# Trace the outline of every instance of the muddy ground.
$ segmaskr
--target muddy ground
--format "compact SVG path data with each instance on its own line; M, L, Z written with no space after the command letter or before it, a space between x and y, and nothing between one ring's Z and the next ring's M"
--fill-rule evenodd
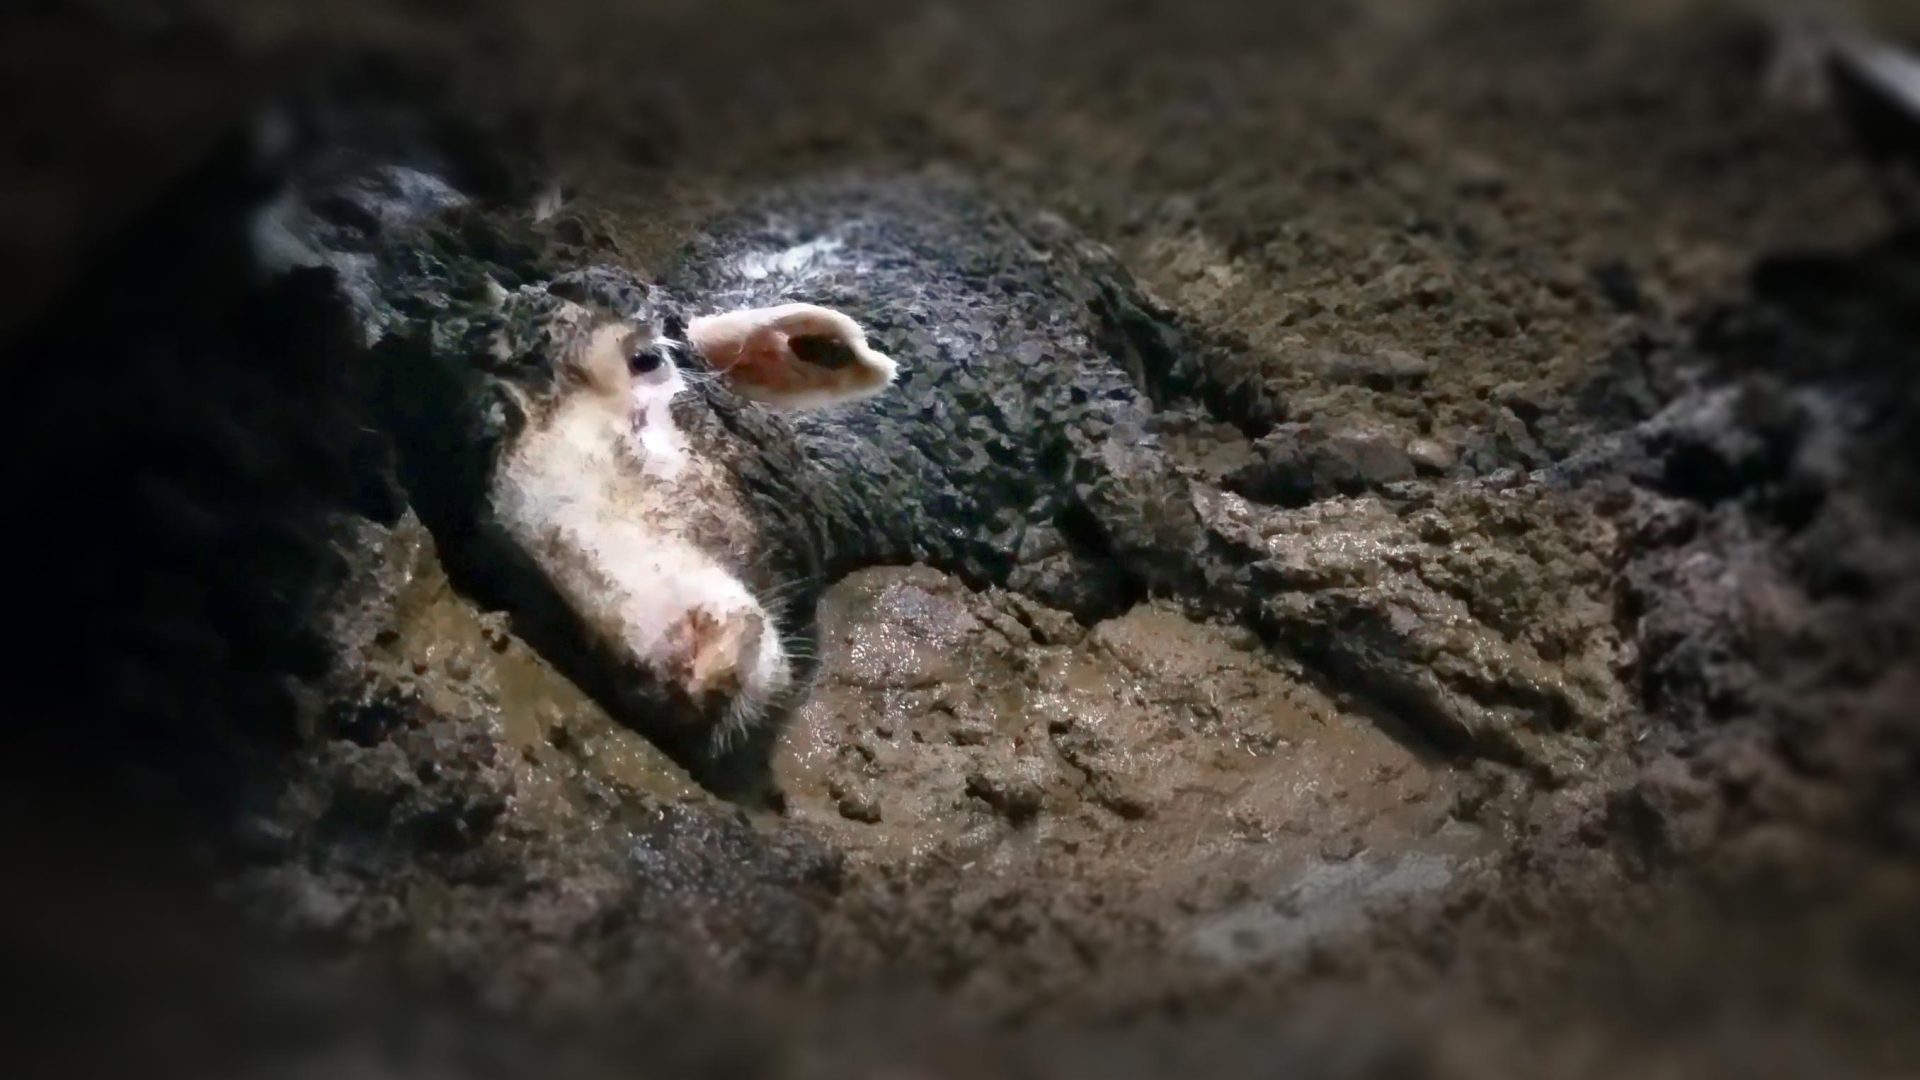
M17 829L6 946L38 1005L24 1053L203 1075L212 1069L593 1075L1911 1075L1919 1067L1920 627L1920 261L1911 178L1862 147L1833 105L1780 78L1778 42L1740 6L1515 2L862 5L375 4L293 4L30 4L7 43L21 115L4 221L10 264L32 268L5 310L23 375L22 504L46 510L28 590L39 636L10 806ZM1087 626L1015 590L977 590L931 567L871 567L834 586L823 607L822 682L773 748L774 806L734 805L706 792L454 587L339 379L340 348L292 295L214 313L174 350L116 349L212 298L165 229L117 254L100 246L201 161L261 94L371 50L419 94L459 102L529 163L505 188L560 175L571 197L553 240L665 275L705 220L773 182L940 169L979 179L1041 225L1107 243L1149 294L1247 359L1237 378L1257 425L1170 403L1158 421L1179 462L1215 483L1275 567L1274 592L1490 633L1583 703L1563 726L1443 739L1341 669L1341 648L1199 620L1161 599ZM274 366L221 357L233 341L279 343ZM1481 654L1443 638L1408 674ZM1896 3L1881 25L1920 30Z

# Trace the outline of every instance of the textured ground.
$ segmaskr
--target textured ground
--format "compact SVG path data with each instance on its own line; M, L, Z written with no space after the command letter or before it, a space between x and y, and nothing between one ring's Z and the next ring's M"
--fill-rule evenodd
M333 374L337 352L296 295L221 333L132 348L181 304L165 279L178 239L21 347L24 458L12 490L47 512L36 576L55 601L34 622L65 650L31 679L14 819L48 822L22 839L6 945L40 1000L47 1051L73 1052L66 1023L122 1023L125 1040L78 1044L196 1073L215 1049L258 1062L405 1059L467 1073L707 1070L716 1075L1241 1075L1251 1063L1311 1075L1899 1075L1920 1060L1908 1020L1920 1004L1920 843L1915 432L1920 250L1901 227L1899 180L1863 161L1829 112L1765 94L1771 42L1749 21L1712 5L1474 3L811 6L728 19L705 5L347 5L319 22L293 4L37 5L4 48L37 59L9 74L59 104L22 125L4 235L36 284L8 292L10 328L84 265L88 246L183 168L288 55L377 42L487 117L525 118L575 196L562 239L665 274L702 221L770 183L825 172L954 167L1106 244L1159 301L1246 357L1245 389L1272 410L1257 436L1176 405L1159 422L1182 464L1255 501L1275 592L1385 612L1442 597L1607 705L1503 753L1449 744L1336 677L1356 639L1268 641L1152 603L1087 626L1012 591L976 591L925 567L866 570L828 593L823 684L774 753L782 812L749 815L713 800L447 584L430 540L391 489ZM220 906L304 947L236 950L219 914L177 950L174 906L192 909L212 876ZM71 400L94 400L110 438L74 444ZM199 806L191 861L172 855L176 805ZM105 381L74 355L124 361Z

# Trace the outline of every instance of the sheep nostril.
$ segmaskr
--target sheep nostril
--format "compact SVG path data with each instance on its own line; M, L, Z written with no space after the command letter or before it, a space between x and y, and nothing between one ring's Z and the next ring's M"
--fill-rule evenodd
M687 615L676 630L675 647L679 654L673 668L676 677L689 696L697 700L713 697L729 697L743 690L757 663L766 629L765 620L758 613L742 612L718 615L707 609L696 609Z

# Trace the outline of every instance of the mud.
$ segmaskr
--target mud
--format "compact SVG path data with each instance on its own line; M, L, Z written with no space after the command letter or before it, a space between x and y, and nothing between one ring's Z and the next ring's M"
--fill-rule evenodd
M8 50L92 50L166 120L168 155L130 150L126 98L78 94L53 143L110 146L135 168L39 158L29 186L81 205L58 231L44 201L9 201L8 256L44 280L10 297L24 318L68 282L79 289L11 344L23 410L10 490L42 513L25 613L55 651L28 674L8 802L24 828L5 939L46 1020L15 1049L65 1072L81 1051L188 1073L383 1065L397 1074L996 1075L1907 1075L1920 1059L1909 1019L1920 1005L1920 814L1917 283L1909 178L1859 152L1831 111L1764 95L1774 44L1745 12L1716 5L1483 3L1007 5L986 12L846 5L743 21L744 43L694 8L351 6L320 22L291 5L36 6ZM869 566L832 585L822 602L821 683L770 753L778 805L749 810L708 793L451 582L350 376L354 349L313 282L227 287L199 215L220 202L196 179L116 248L95 247L210 144L245 87L371 46L566 177L570 201L548 240L665 279L698 255L706 224L797 177L901 177L931 165L981 181L1044 238L1109 246L1157 317L1220 345L1208 385L1148 386L1153 428L1232 568L1203 604L1137 597L1076 618L1044 578L972 583L932 566ZM64 190L59 170L115 180Z
M1298 960L1309 945L1329 946L1362 926L1367 903L1436 892L1498 850L1488 829L1455 816L1474 787L1407 733L1346 714L1245 630L1197 625L1166 606L1146 605L1088 629L1006 593L977 594L931 570L859 573L837 588L826 605L824 680L778 748L774 767L789 817L846 849L853 879L943 895L942 906L911 917L942 920L973 912L961 930L924 928L949 960L948 989L997 1010L1032 1011L1107 994L1084 985L1095 969L1129 963L1228 967ZM1017 957L996 958L994 940L1020 944ZM1058 894L1068 881L1083 882L1088 895Z

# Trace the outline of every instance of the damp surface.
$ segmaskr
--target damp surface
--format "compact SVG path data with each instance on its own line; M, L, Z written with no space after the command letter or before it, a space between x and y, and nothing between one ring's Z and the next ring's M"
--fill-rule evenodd
M1916 280L1911 179L1864 154L1832 108L1779 89L1785 45L1743 4L1466 3L819 5L803 18L767 4L721 31L703 4L346 5L322 22L290 5L207 2L150 12L111 2L37 7L8 43L25 84L66 90L16 145L4 236L39 283L9 296L20 321L74 280L80 297L22 350L22 436L61 451L24 457L19 498L44 514L45 637L76 644L31 680L49 701L13 797L32 844L9 929L51 1010L127 1040L46 1038L67 1056L98 1041L205 1076L207 1061L142 1031L200 1032L208 1015L266 1036L233 1053L277 1065L400 1060L457 1074L841 1076L1162 1075L1910 1075L1920 989L1916 611ZM924 565L871 566L824 584L817 686L765 747L767 800L722 799L598 703L467 588L394 479L315 313L284 297L203 313L220 262L174 235L132 279L85 277L112 237L253 99L368 48L395 58L383 81L456 107L563 183L541 241L655 279L681 272L691 246L759 286L862 272L840 242L703 233L767 191L848 179L912 205L925 175L963 176L1014 210L1028 243L973 233L923 247L1123 292L1219 348L1218 380L1137 387L1169 465L1195 484L1228 605L1126 596L1084 619L1064 607L1102 582L1099 566L1038 543L1003 587ZM214 908L196 956L165 950L176 895ZM73 400L100 407L102 438L74 444ZM145 838L179 804L185 855ZM115 59L84 89L59 59ZM112 378L48 356L121 357ZM1867 5L1892 31L1913 32L1903 4ZM170 336L188 308L219 332Z

